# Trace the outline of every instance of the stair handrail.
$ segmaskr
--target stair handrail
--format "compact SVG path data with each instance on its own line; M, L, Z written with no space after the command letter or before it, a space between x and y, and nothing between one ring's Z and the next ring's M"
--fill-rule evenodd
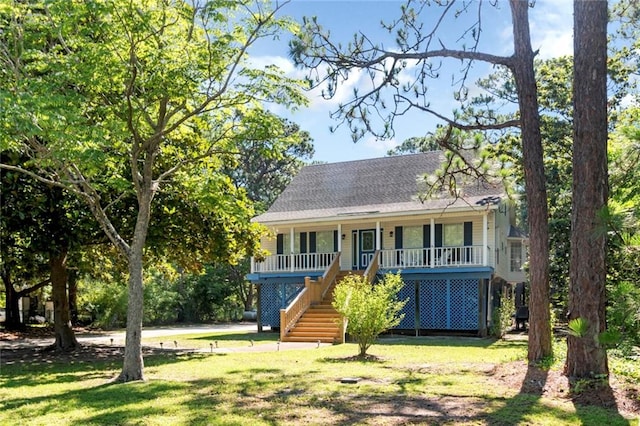
M373 284L374 279L379 269L380 265L380 255L381 251L377 249L369 264L363 274L363 275L367 280L370 284Z
M333 283L340 270L340 257L341 253L338 252L332 261L329 267L324 273L320 280L322 287L319 301L323 300L327 292Z
M305 287L293 300L286 308L280 310L280 341L283 341L286 335L293 326L309 307L311 303L311 293L309 284L311 280L309 277L305 277Z

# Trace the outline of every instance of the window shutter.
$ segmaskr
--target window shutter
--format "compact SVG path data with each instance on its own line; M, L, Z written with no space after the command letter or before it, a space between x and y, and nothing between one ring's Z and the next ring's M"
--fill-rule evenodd
M332 231L334 232L333 237L334 235L334 252L337 252L338 250L338 240L339 236L338 235L338 231L336 230Z
M473 245L473 240L472 242L473 237L473 233L472 222L464 222L464 244L465 246L469 246Z
M425 224L423 227L423 248L430 248L431 244L431 227L429 223L429 225ZM431 250L423 250L423 261L425 266L431 264Z
M403 227L399 226L398 226L396 227L395 228L395 249L402 249L403 247Z
M284 234L277 234L277 242L276 240L277 248L277 253L275 254L284 254Z
M307 253L307 234L306 232L302 232L301 234L300 232L300 253Z
M423 224L423 247L425 248L429 248L431 243L431 229L430 225L425 224L424 226Z
M309 232L309 253L316 253L317 250L316 245L316 232Z
M443 225L441 224L435 224L435 246L438 247L442 247L443 245Z

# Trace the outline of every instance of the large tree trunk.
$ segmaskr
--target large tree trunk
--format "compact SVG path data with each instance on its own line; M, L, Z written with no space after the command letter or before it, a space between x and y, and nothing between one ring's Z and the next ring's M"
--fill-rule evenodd
M67 248L61 248L59 252L50 254L50 274L52 286L52 294L54 306L54 325L55 341L53 348L57 350L70 351L79 347L77 340L73 331L70 319L70 314L67 291L67 279L68 277L66 265L67 255Z
M608 190L607 161L607 99L606 86L607 70L606 66L607 52L607 2L602 0L584 1L574 1L574 77L573 90L574 112L573 181L573 195L569 302L569 320L584 318L589 326L586 335L580 337L570 336L566 339L568 348L564 374L574 377L588 377L609 375L606 351L599 342L599 334L606 329L605 296L606 270L606 238L605 225L598 217L607 206Z
M535 362L552 354L552 346L549 303L549 256L548 211L539 110L533 60L535 55L531 48L528 14L529 2L514 0L510 2L512 13L515 56L513 72L518 94L521 125L525 186L528 209L530 240L530 259L529 278L530 282L529 319L530 324L528 340L528 361Z
M20 330L25 325L21 322L19 312L19 295L15 290L11 281L9 274L3 274L2 278L5 289L5 306L6 310L5 329L8 330L13 331Z

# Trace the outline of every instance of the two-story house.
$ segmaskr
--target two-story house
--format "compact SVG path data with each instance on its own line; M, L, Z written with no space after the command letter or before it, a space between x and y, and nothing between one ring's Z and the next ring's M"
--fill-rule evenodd
M342 341L344 334L338 325L337 315L331 307L331 290L336 281L348 273L366 274L372 282L381 274L400 271L405 284L399 296L408 301L404 309L404 317L397 329L422 334L430 332L470 332L485 335L490 321L496 283L515 283L525 281L522 265L526 254L526 237L514 227L513 209L502 185L477 182L460 188L456 198L447 193L423 202L417 197L423 188L424 176L435 173L444 158L442 151L427 153L307 166L303 168L268 210L254 219L272 229L273 237L264 239L261 246L272 254L254 261L248 279L258 286L258 326L279 329L283 340Z

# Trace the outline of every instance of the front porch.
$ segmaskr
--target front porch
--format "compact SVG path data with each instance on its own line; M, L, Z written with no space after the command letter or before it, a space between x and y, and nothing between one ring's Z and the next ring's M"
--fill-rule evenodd
M404 249L382 250L375 252L366 271L339 270L340 253L320 253L300 255L278 255L252 265L254 272L248 277L259 286L259 329L265 324L280 331L281 341L305 341L342 342L344 338L344 329L338 326L340 318L332 307L332 290L336 283L349 272L367 276L370 282L374 282L377 275L387 272L401 272L405 285L398 296L409 301L403 310L404 318L397 328L405 331L414 330L416 334L431 331L451 331L476 332L481 335L485 334L490 311L488 302L489 280L493 273L493 268L482 264L482 247L469 246L455 247L434 247L426 249ZM322 270L318 265L331 258L330 266Z
M440 247L401 249L394 249L380 250L367 256L366 265L370 264L374 255L378 255L379 270L401 270L431 268L450 268L487 266L486 251L479 245L472 246ZM270 255L258 261L252 259L251 268L252 276L274 273L283 273L316 272L326 270L340 253L335 251L326 253L301 253ZM350 269L340 268L344 271Z

